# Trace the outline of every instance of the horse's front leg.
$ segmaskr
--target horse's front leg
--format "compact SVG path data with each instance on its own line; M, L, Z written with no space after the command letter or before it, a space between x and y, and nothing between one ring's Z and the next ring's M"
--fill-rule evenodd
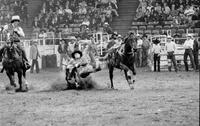
M18 78L19 88L15 91L18 92L26 92L28 90L27 85L24 85L23 87L22 79L23 75L23 71L19 71L17 72L18 74Z
M133 89L132 86L133 88L132 84L133 84L131 80L131 71L133 70L130 69L125 65L121 63L120 64L121 69L125 70L124 71L125 77L128 83L130 88Z
M133 66L129 69L131 69L133 75L132 82L130 86L131 89L134 89L134 84L136 80L136 68L134 63ZM131 73L130 72L130 74L131 74Z
M110 65L108 66L109 70L109 75L111 84L111 88L114 89L113 82L113 75L114 67Z
M8 71L6 69L6 73L10 81L10 85L16 87L17 86L15 82L14 76L14 72Z

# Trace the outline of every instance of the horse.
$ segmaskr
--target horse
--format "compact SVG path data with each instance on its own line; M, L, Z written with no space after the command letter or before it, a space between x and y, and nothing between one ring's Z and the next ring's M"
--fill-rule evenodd
M108 55L106 59L107 60L107 64L109 71L109 76L111 84L111 88L114 89L113 80L113 74L114 68L118 68L119 69L124 70L125 77L131 89L134 89L133 84L135 83L135 77L131 82L131 71L134 76L134 77L136 76L135 61L135 55L137 44L136 38L131 38L129 35L128 39L127 37L122 45L121 43L121 46L108 52Z
M20 51L15 45L13 42L10 42L9 44L8 42L3 51L3 62L2 60L3 69L5 70L8 77L10 81L10 85L14 87L15 89L17 86L15 82L15 80L14 78L16 72L18 76L19 89L18 87L15 91L18 92L27 92L28 90L28 88L26 84L23 85L22 78L22 77L26 78L26 69L24 65L22 55Z

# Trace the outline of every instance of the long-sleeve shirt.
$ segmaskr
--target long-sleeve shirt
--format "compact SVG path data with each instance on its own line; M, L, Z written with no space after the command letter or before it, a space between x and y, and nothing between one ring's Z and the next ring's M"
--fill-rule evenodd
M173 42L167 42L165 46L166 51L169 52L175 52L176 48L176 44Z
M184 48L187 49L193 49L194 40L190 39L191 40L186 40L184 44L183 45Z
M20 41L20 37L25 37L25 34L22 28L18 26L19 27L14 27L13 24L7 24L9 25L5 25L3 29L3 32L6 36L6 40L10 40L10 37L13 36L16 38L14 39L19 39Z
M38 49L36 45L32 45L30 49L30 59L34 60L38 58L40 55Z
M143 40L142 39L138 39L137 42L137 48L142 48Z
M153 44L152 51L154 54L160 54L162 49L161 48L160 44Z

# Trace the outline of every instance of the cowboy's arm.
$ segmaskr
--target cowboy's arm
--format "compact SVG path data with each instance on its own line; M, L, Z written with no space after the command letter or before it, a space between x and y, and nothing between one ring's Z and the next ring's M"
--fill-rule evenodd
M3 28L2 32L5 33L9 32L8 31L8 25L5 25Z
M25 37L25 35L23 29L20 27L17 28L13 30L21 37Z

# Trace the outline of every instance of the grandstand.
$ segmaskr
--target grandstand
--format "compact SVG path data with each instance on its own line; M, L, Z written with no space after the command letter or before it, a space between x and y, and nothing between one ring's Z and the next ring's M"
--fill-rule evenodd
M184 37L186 33L196 33L197 36L200 32L200 11L199 6L200 2L197 0L187 0L187 4L185 0L180 0L180 2L171 2L171 3L166 0L162 0L162 2L158 0L95 0L71 0L67 2L64 0L20 0L1 0L1 16L0 20L1 26L8 22L12 15L17 14L21 16L22 20L22 26L26 33L26 38L34 38L38 37L41 31L49 32L53 32L54 37L61 37L61 34L79 34L83 32L87 29L90 33L94 33L98 31L103 31L104 23L106 22L111 25L112 30L124 35L131 30L136 32L140 34L166 34L166 31L170 31L173 36Z

